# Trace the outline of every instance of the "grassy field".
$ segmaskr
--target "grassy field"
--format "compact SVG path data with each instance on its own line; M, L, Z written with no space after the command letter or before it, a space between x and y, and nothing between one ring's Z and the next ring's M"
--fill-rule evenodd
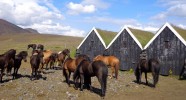
M0 38L0 54L4 53L5 52L10 49L16 49L18 53L19 52L23 50L27 50L27 45L30 44L34 43L37 44L42 44L44 45L46 50L51 50L55 52L57 52L61 51L66 48L70 49L72 58L75 54L75 52L76 48L82 40L83 38L78 37L62 36L58 35L40 34L20 34L16 35L10 34L8 35L1 35ZM31 49L27 51L31 52Z

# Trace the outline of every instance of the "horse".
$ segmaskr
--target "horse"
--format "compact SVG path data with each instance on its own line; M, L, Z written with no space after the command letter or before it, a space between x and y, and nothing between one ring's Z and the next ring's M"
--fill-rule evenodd
M70 50L68 49L64 49L64 50L59 52L57 57L57 61L58 61L60 66L62 67L63 64L67 55L68 57L70 53Z
M38 44L37 47L38 50L42 50L43 52L44 48L44 45L40 44Z
M54 65L58 57L58 54L54 52L54 53L51 54L49 58L50 65L50 69L54 69Z
M64 61L63 68L63 76L65 76L66 81L69 86L70 86L70 79L69 81L70 77L72 71L73 72L76 70L77 66L81 61L85 59L90 60L88 56L83 54L80 54L82 55L78 55L75 59L72 59L69 55L68 58Z
M14 80L17 75L19 69L21 65L22 60L24 60L24 62L27 62L27 58L28 54L27 51L22 51L17 55L15 56L14 65L14 69L13 78Z
M75 84L74 86L76 90L77 88L77 81L80 77L80 90L83 91L83 85L87 86L88 89L92 90L91 83L91 77L92 77L96 76L101 86L101 96L104 97L105 95L107 83L108 72L108 68L106 64L104 62L100 61L101 60L91 62L87 60L82 60L84 61L81 61L74 73L73 78L73 80Z
M11 49L9 50L3 54L1 55L0 56L0 81L2 84L2 79L4 70L7 68L8 68L9 62L11 62L11 59L15 59L16 50L15 49ZM13 63L14 63L14 62L13 61Z
M37 49L37 45L35 44L28 44L27 49L28 50L30 48L34 49L32 51L32 55L34 51L35 50Z
M179 79L181 79L183 75L186 68L186 60L185 58L184 63L181 70L179 77Z
M148 85L147 74L147 72L152 72L153 80L153 87L155 87L158 82L159 78L159 74L160 70L159 61L155 59L151 59L147 60L142 59L142 61L141 59L137 65L136 69L135 70L135 74L137 82L138 83L140 84L141 82L141 78L143 71L145 73L146 85Z
M40 69L41 71L46 63L46 69L48 69L48 65L50 61L50 56L51 56L53 52L50 50L45 50L43 51L42 51L44 56L43 57L43 61L41 63L41 67Z
M111 72L112 70L111 74L111 78L113 78L113 74L115 73L115 78L118 79L118 75L119 65L120 62L118 58L114 56L105 56L100 55L96 56L93 60L95 61L100 60L104 62L108 67L111 67Z
M34 50L33 54L30 58L30 62L32 70L31 77L31 81L34 76L36 79L36 75L37 76L40 63L42 63L43 58L44 56L42 51Z

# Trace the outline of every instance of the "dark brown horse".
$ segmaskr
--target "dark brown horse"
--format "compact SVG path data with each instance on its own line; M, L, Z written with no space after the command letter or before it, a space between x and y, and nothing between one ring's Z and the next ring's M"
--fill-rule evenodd
M5 69L8 68L9 62L11 62L11 59L15 59L16 50L13 49L10 49L9 51L5 52L4 54L0 55L0 82L2 82L3 73ZM14 60L13 60L14 61ZM14 62L13 63L14 63Z
M31 77L31 81L33 77L35 77L35 79L38 73L38 70L41 63L42 63L43 57L44 56L42 51L34 50L33 54L30 58L30 62L32 70Z
M83 85L85 85L91 90L92 90L91 83L91 77L95 76L97 77L99 82L101 86L101 96L103 97L105 96L107 81L108 73L108 69L107 65L103 62L99 60L97 61L93 61L91 64L91 62L87 60L83 60L77 67L76 71L74 73L73 78L75 85L76 90L77 88L77 81L80 77L80 90L83 91Z
M179 76L179 79L181 79L183 75L186 68L186 59L185 59L182 67L181 72Z
M24 60L24 62L27 62L27 58L28 54L27 51L22 51L17 55L15 56L14 65L14 69L13 78L14 80L17 75L19 69L21 65L22 60Z
M95 57L94 60L95 61L100 60L104 62L108 67L111 67L112 73L111 74L111 78L113 78L113 74L115 74L115 78L118 79L118 75L119 65L120 62L119 59L114 56L105 56L99 55Z
M64 50L59 52L57 58L57 62L58 60L59 64L61 67L61 69L65 60L66 56L70 56L69 53L70 55L70 50L68 49L64 49Z
M38 50L42 50L43 52L44 48L44 45L40 44L38 44L37 47Z
M158 82L159 78L159 72L160 70L159 61L155 59L151 59L147 61L147 60L142 59L142 61L141 59L137 65L135 72L135 76L136 76L137 83L141 83L141 78L143 71L145 74L146 83L148 86L147 76L147 72L152 72L153 80L153 86L155 87Z
M85 59L90 60L88 56L86 55L85 55L81 54L83 55L79 55L74 59L73 59L69 56L65 61L63 65L63 75L65 76L67 84L70 86L70 77L71 73L75 71L77 67L77 66L81 61Z
M35 44L28 44L28 45L27 49L32 48L32 53L33 55L33 51L37 49L37 45Z

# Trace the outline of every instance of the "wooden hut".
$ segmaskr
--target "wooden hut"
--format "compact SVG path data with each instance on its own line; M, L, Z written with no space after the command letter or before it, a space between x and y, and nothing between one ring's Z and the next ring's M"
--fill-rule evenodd
M178 75L180 72L181 68L183 65L184 60L186 55L186 47L185 49L186 43L183 37L186 37L186 30L184 30L180 28L173 26L172 26L168 23L167 23L163 25L155 35L148 43L148 44L143 48L147 50L148 58L154 58L159 59L161 68L160 73L160 74L165 75L167 75L171 74Z
M101 56L106 48L106 45L112 40L116 33L117 32L113 32L99 29L93 28L87 35L80 44L77 48L76 51L76 55L81 54L86 54L92 59L96 56L101 54Z
M144 45L153 37L153 34L149 32L136 29L125 27L122 28L122 29L115 37L107 47L106 50L107 48L106 54L111 55L113 55L119 58L120 60L120 70L128 70L132 68L133 69L135 68L137 63L139 59L139 55L141 51L142 50Z

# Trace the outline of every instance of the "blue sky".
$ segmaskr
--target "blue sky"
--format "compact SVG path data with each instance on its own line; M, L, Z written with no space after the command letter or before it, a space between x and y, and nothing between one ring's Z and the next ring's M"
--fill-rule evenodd
M0 18L7 20L11 22L24 28L33 28L38 30L39 32L44 33L57 34L75 36L84 36L94 27L118 32L122 27L126 25L131 27L145 30L150 31L156 31L166 22L168 22L186 29L186 0L25 0L0 0Z

